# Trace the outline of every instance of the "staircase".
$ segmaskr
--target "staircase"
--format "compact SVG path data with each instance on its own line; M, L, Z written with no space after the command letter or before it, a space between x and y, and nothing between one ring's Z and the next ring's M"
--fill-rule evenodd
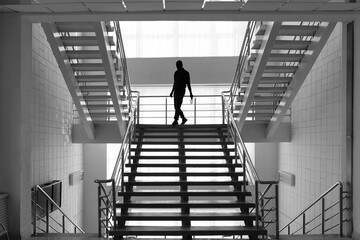
M308 74L335 26L335 23L312 22L256 22L247 32L247 51L242 51L240 57L242 64L238 68L231 92L235 98L233 102L234 116L239 120L239 129L241 130L245 123L248 122L267 125L266 135L269 139L275 134L284 117L289 114L289 109L292 102L306 78Z
M261 235L267 235L265 228L253 226L257 216L253 213L256 204L247 200L251 195L246 186L247 182L243 175L243 166L238 162L234 152L234 143L230 139L226 125L186 125L175 127L163 125L137 125L131 149L131 155L124 174L123 190L118 193L120 200L116 205L116 226L109 231L110 235L117 237L168 237L168 236L185 239L190 239L199 236L206 239L221 238L225 236L248 236L252 239L256 239Z
M119 24L118 22L55 22L53 23L42 23L42 25L55 57L60 68L72 98L81 122L84 127L88 137L93 140L96 134L94 124L102 124L113 123L117 124L121 134L125 133L125 121L128 117L128 113L131 97L131 91L127 74L125 56L123 48Z

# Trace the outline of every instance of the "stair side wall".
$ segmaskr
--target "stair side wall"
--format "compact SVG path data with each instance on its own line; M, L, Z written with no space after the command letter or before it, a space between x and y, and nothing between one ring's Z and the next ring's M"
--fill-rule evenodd
M280 227L282 227L319 196L336 182L341 180L341 149L343 144L341 140L344 134L341 129L343 119L341 107L342 71L341 66L343 50L342 47L342 24L338 23L314 65L293 103L291 107L291 111L292 141L288 143L279 143L279 170L295 174L295 187L280 182Z

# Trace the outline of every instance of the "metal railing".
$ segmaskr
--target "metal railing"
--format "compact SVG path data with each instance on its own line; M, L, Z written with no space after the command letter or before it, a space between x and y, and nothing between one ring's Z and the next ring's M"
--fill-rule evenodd
M32 222L33 226L33 235L37 235L39 229L42 233L50 233L50 229L56 233L85 233L73 220L71 220L68 216L48 194L38 185L34 187L34 199L32 200L33 208L33 218ZM62 221L60 222L56 221L50 214L49 204L52 204L62 215ZM45 205L45 209L41 208L38 203L38 193L42 194L46 198ZM69 231L66 225L66 219L73 228L73 231ZM39 220L44 223L46 229L42 229L38 224ZM42 212L46 215L43 217L38 215L38 212ZM61 231L59 231L57 227L60 227ZM58 226L54 226L55 223Z
M189 97L185 96L182 106L182 110L189 123L194 124L222 124L222 110L221 95L198 95L194 97L192 102L188 101ZM140 96L139 109L141 110L139 116L139 123L146 123L153 122L165 124L171 124L173 120L174 114L175 112L173 104L173 99L167 96Z
M275 224L275 238L279 239L279 216L278 193L278 181L261 181L257 173L243 140L242 139L236 122L232 114L232 110L229 102L231 102L231 91L223 92L222 96L223 112L223 123L227 124L229 132L233 141L234 141L236 158L242 166L244 175L243 182L243 190L251 192L252 201L255 203L256 227L267 227L271 224ZM266 188L263 191L260 187L260 185Z
M131 150L131 142L135 131L135 127L139 120L138 115L139 92L132 91L132 98L133 98L129 116L128 126L122 142L121 146L113 171L112 175L110 179L100 180L94 180L98 185L98 235L101 236L105 235L108 236L108 232L110 227L116 227L116 197L119 190L123 192L124 188L123 181L124 183L124 173L125 165L126 161L130 158ZM103 234L101 229L105 229L106 232Z
M344 201L345 200L350 198L350 192L344 191L343 186L341 182L337 182L307 207L302 211L294 218L290 222L280 229L280 233L287 230L287 235L318 233L325 234L339 226L338 234L342 237L343 235L343 223L350 221L352 219L344 219L344 213L351 210L349 206L345 206ZM332 198L333 194L337 195L338 199L334 201ZM293 232L291 226L293 225L299 226ZM326 207L326 202L327 196L330 203ZM309 218L307 218L307 213L312 216ZM318 210L315 214L311 214L311 212L317 211ZM338 220L332 220L338 216ZM337 188L338 188L338 192L334 193ZM320 207L316 205L319 204L321 203Z

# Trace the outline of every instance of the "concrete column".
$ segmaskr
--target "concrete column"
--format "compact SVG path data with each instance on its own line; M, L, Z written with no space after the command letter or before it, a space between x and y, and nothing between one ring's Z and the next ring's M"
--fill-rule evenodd
M0 142L0 192L5 192L9 194L9 230L11 239L26 239L31 233L31 177L31 79L32 45L32 25L17 14L0 14L0 117L0 131L1 135Z

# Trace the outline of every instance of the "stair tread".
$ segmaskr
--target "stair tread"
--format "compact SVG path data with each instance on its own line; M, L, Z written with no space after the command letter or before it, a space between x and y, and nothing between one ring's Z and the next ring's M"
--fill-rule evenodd
M125 176L241 176L244 174L241 172L138 172L134 173L125 173Z
M221 124L196 124L198 125L190 124L184 125L172 126L161 124L138 124L137 126L138 130L140 128L148 128L146 129L152 128L161 129L165 127L167 127L171 129L181 129L198 128L214 128L212 129L222 128L227 129L227 125Z
M117 208L118 207L141 208L179 208L183 207L198 208L234 208L242 206L243 207L247 207L251 208L255 206L255 204L253 203L248 202L232 201L223 201L225 200L219 201L201 201L197 200L193 202L191 200L188 202L172 201L166 200L168 201L132 201L124 203L116 203Z
M228 134L218 135L202 135L186 134L180 135L176 134L168 135L150 135L148 134L140 135L137 134L133 137L138 138L143 138L147 139L150 138L181 138L228 138L229 136Z
M178 164L160 163L139 163L137 164L126 164L127 167L170 167L177 168L181 167L198 168L203 168L201 167L209 168L213 167L214 168L221 168L236 167L238 168L243 166L240 164L222 164L224 163L218 164L211 164L207 163L195 164Z
M110 235L165 235L163 234L172 235L180 235L184 234L201 235L220 235L229 234L236 235L240 234L249 235L266 235L267 231L264 228L260 227L257 230L255 227L237 226L193 226L189 227L173 226L123 226L125 227L112 228L109 232Z
M142 181L136 180L138 181L125 182L122 184L127 185L146 186L159 186L159 185L163 186L167 186L190 185L205 185L209 186L211 185L215 186L222 185L232 185L236 184L239 185L243 185L243 181L209 181L163 181Z
M181 219L195 220L242 220L246 219L251 220L255 220L256 216L252 213L248 213L246 214L238 212L239 213L224 212L216 213L212 212L192 213L186 214L182 213L156 212L151 212L147 213L131 213L125 214L116 217L119 219L136 220L183 220Z
M236 191L216 190L199 190L193 191L195 190L189 191L160 191L152 190L150 191L142 191L122 192L118 192L118 196L220 196L236 196L240 195L245 196L251 196L251 192L240 191Z
M160 160L179 159L191 159L206 160L210 159L225 160L233 159L236 157L234 156L186 156L182 155L184 156L131 156L131 159L147 159Z
M152 145L177 145L181 144L190 145L219 145L226 144L226 145L235 144L231 141L220 141L222 142L216 141L200 141L202 142L196 141L143 141L132 141L132 144Z
M219 148L140 148L142 149L135 148L131 148L131 151L138 151L140 150L142 152L158 152L156 151L164 152L162 151L174 152L185 151L186 149L186 152L226 152L233 152L234 150L234 148L225 148L227 149Z

